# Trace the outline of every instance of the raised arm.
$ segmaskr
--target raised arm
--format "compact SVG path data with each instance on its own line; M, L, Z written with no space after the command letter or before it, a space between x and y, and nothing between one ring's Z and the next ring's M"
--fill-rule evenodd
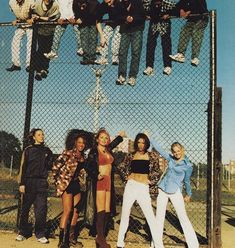
M169 154L163 150L159 143L155 140L154 141L151 137L150 142L153 148L159 152L161 156L162 156L167 160L169 161L171 157L170 158L170 154Z

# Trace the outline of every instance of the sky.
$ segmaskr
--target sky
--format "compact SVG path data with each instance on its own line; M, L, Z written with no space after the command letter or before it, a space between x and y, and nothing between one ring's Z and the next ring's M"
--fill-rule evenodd
M235 9L235 4L234 0L223 0L223 4L221 0L207 0L208 8L210 10L215 9L217 12L217 86L222 87L223 93L223 115L222 146L222 158L224 163L228 163L230 159L231 160L235 160L235 138L234 140L235 126L234 124L235 120L235 112L233 109L235 102L235 85L233 81L233 77L235 70L234 56L235 46L235 36L233 31L235 27L233 16ZM0 18L0 22L11 21L13 16L5 10L7 10L8 1L4 0L1 0ZM120 94L126 94L120 91L116 93L119 98ZM50 90L60 90L50 88L50 86L46 86ZM158 87L165 87L165 82ZM126 113L128 114L128 110L124 109L123 108L123 112L127 111ZM202 123L207 118L202 118ZM184 111L192 111L190 108ZM189 128L185 124L184 129ZM200 135L196 138L200 139L202 137ZM194 142L197 142L197 140L194 136ZM183 86L177 85L178 88ZM163 112L168 110L164 109L163 108ZM170 129L173 127L169 126L168 128ZM53 113L53 107L51 107L52 111ZM171 114L173 112L168 112ZM20 86L21 88L24 86Z

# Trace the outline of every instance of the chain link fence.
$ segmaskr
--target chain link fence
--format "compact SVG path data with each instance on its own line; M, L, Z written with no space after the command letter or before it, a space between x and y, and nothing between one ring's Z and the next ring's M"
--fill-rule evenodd
M37 78L35 73L37 42L37 32L33 33L31 60L29 72L25 61L26 53L26 38L24 37L20 46L21 70L13 71L5 71L11 63L11 42L16 28L7 23L0 23L0 53L1 57L0 68L1 73L0 80L0 113L1 151L0 157L1 169L0 229L16 230L18 204L16 175L19 168L19 160L22 148L22 138L29 128L39 127L44 130L46 137L46 143L55 154L60 154L64 147L64 140L68 130L75 128L96 132L99 127L105 127L113 137L121 130L125 130L128 136L127 143L134 138L137 133L148 129L153 137L159 140L165 150L169 150L170 146L174 141L178 141L184 145L188 155L194 166L192 181L193 199L191 203L186 205L188 214L197 234L200 244L208 245L207 219L208 195L208 181L209 173L207 160L208 152L207 148L208 142L208 104L210 100L211 90L210 72L211 68L210 47L210 24L206 27L200 53L200 64L196 66L191 66L191 42L187 49L184 63L172 62L172 72L169 76L163 73L164 65L160 37L158 37L154 65L154 75L143 75L146 68L146 51L149 21L146 21L143 36L143 42L138 75L135 86L115 84L118 77L118 65L112 65L112 50L110 45L108 51L108 64L99 65L93 64L86 65L79 63L83 60L78 51L80 47L73 25L68 25L61 39L56 59L50 59L47 77ZM140 208L136 203L132 210L129 229L126 240L132 242L141 243L150 240L148 228ZM172 246L184 243L183 233L173 207L169 203L165 222L164 243ZM57 229L62 208L60 199L55 197L54 186L50 184L50 190L48 218L48 229L51 235L57 234ZM117 195L117 214L110 225L108 240L116 240L119 227L123 188L124 186L117 173L115 183ZM176 54L181 29L185 23L184 19L172 18L171 23L172 54ZM81 218L80 237L89 238L88 229L83 226ZM128 68L131 61L131 55L130 50L127 57ZM99 47L97 42L97 53L95 57L99 57ZM35 25L34 30L38 29L41 25ZM124 148L128 151L128 144ZM30 219L33 223L33 214ZM14 142L21 145L13 145Z

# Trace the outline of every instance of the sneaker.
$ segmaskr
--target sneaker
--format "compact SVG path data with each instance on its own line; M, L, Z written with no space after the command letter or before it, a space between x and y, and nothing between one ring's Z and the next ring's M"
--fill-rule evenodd
M35 76L35 78L37 81L41 81L42 79L41 73L37 72Z
M105 58L100 58L95 60L95 64L103 65L107 65L108 64L108 60Z
M79 48L77 51L77 55L79 56L83 56L84 53L82 48Z
M22 241L26 240L26 236L25 238L24 236L20 234L16 237L16 241Z
M124 85L126 80L121 74L116 81L116 85Z
M54 59L58 58L58 55L54 52L52 51L48 53L44 53L44 56L48 59Z
M169 56L172 60L180 63L184 63L185 61L185 57L182 53L178 53L174 55L169 55Z
M135 86L136 82L136 78L132 77L130 77L128 81L128 84L131 86Z
M112 65L118 65L119 64L119 60L117 56L116 56L112 58Z
M49 243L49 240L45 237L40 237L42 238L38 238L37 241L43 244L45 244Z
M199 65L200 61L198 58L193 58L191 61L191 65L197 67Z
M169 76L172 72L172 68L170 67L165 67L163 71L163 75L164 74Z
M12 64L12 66L8 68L5 69L10 72L15 71L20 71L21 69L21 67L19 66L15 66L17 65Z
M41 72L40 73L42 78L46 78L48 74L48 71L46 70L41 70Z
M150 76L154 75L154 71L152 67L148 67L144 70L143 74L149 76Z

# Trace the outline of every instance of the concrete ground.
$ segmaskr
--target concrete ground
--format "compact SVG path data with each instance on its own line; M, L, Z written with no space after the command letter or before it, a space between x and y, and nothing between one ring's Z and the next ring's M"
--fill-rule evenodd
M234 248L235 246L235 206L231 207L223 207L222 210L222 219L221 217L222 223L221 229L222 243L222 248ZM43 248L41 247L49 248L53 248L57 247L58 240L56 239L50 239L50 243L46 245L41 245L43 244L38 243L35 237L32 237L25 241L21 242L19 242L15 241L16 234L11 232L1 232L0 235L0 247L3 248ZM127 243L125 248L149 248L149 244ZM94 240L90 239L83 239L82 241L84 245L84 248L95 248L95 245ZM115 242L111 242L111 247L113 248L117 247ZM172 247L167 246L169 247L166 248L176 248L176 246ZM214 247L212 248L216 248L218 247Z

